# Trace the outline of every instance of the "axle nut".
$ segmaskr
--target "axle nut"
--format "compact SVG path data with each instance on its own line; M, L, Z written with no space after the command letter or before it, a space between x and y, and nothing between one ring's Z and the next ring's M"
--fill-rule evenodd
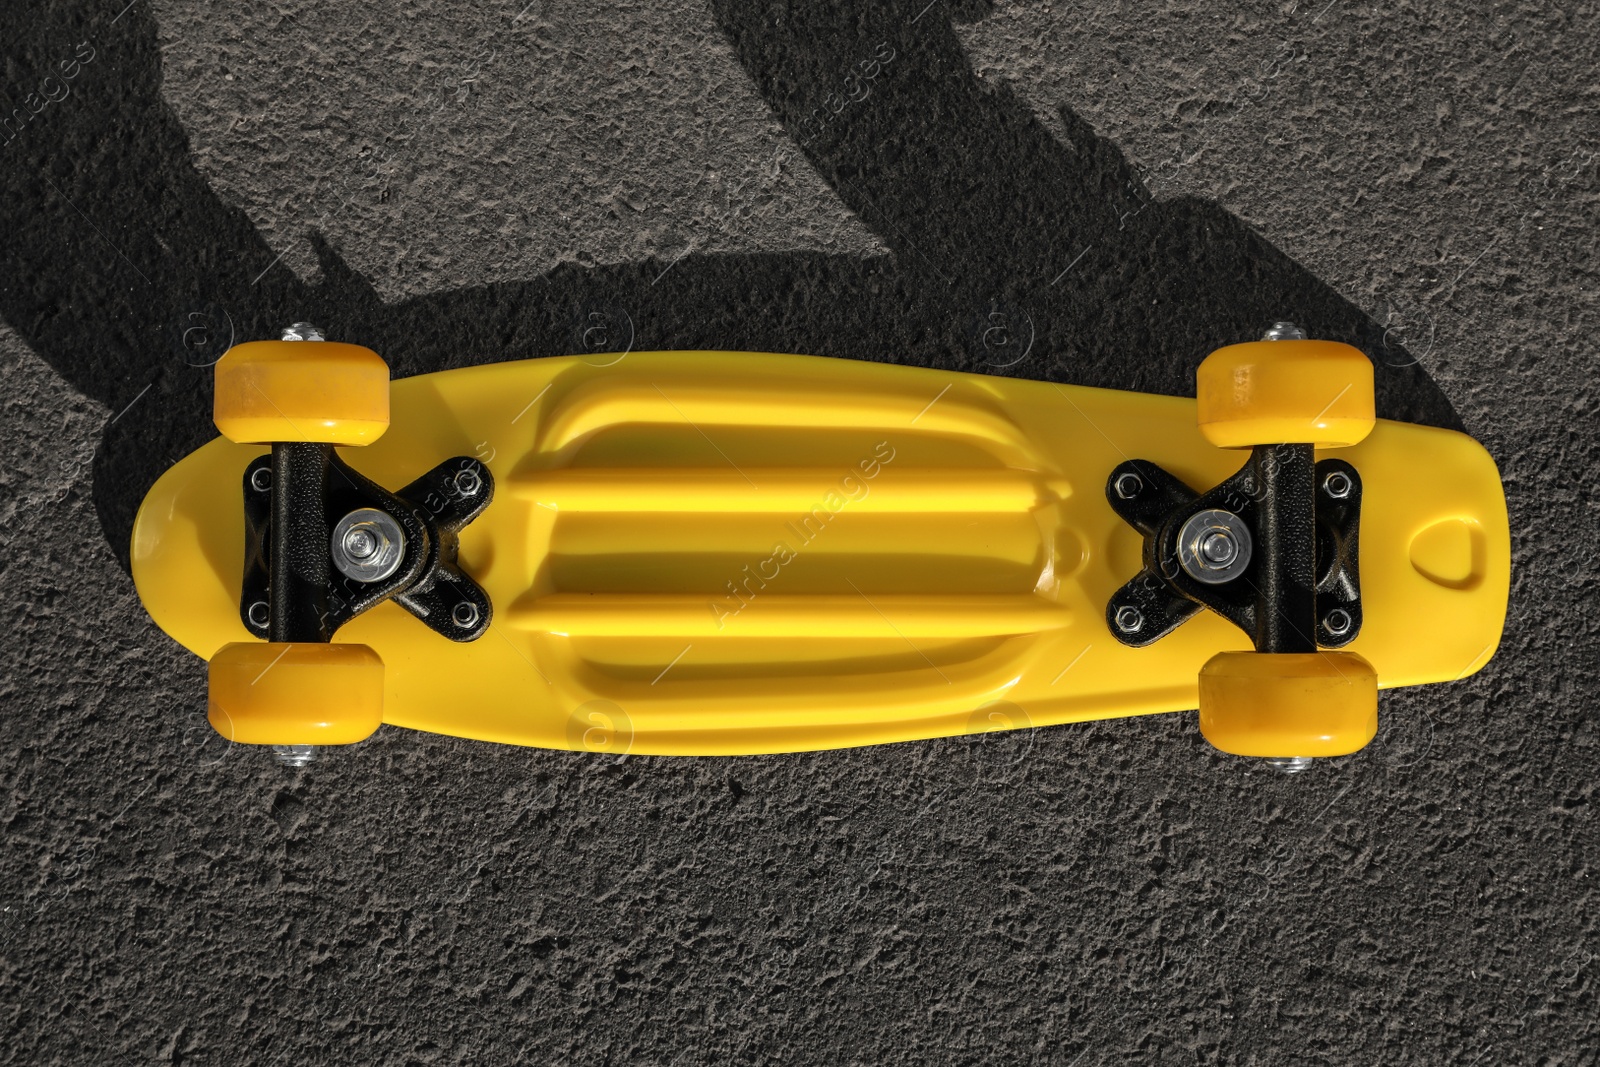
M1185 521L1178 534L1178 553L1180 565L1190 577L1207 584L1222 584L1237 578L1249 565L1254 549L1249 527L1236 514L1218 509L1207 509L1197 513Z
M404 556L405 540L403 532L397 521L387 513L373 508L361 508L352 511L342 518L334 528L330 545L331 558L336 568L347 577L360 582L377 582L389 577L398 569Z

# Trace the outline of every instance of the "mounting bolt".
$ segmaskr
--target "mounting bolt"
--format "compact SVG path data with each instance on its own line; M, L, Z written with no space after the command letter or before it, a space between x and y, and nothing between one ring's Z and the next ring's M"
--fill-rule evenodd
M1309 769L1313 762L1313 757L1295 757L1267 758L1265 761L1268 766L1286 775L1292 776Z
M248 617L251 624L259 629L267 627L270 617L270 609L267 601L255 601L249 606Z
M252 473L250 479L251 486L255 491L264 493L270 490L272 482L271 468L263 466Z
M1212 585L1221 584L1232 580L1244 572L1250 563L1253 551L1253 542L1248 526L1236 514L1220 509L1205 509L1190 517L1179 530L1177 545L1180 565L1189 576L1201 582Z
M1144 623L1144 617L1138 609L1130 605L1125 605L1117 609L1114 617L1116 625L1121 632L1128 634L1136 633L1141 629Z
M1327 613L1322 620L1324 627L1331 636L1339 637L1349 632L1353 624L1353 618L1347 611L1341 608L1334 608Z
M463 496L473 496L481 489L482 479L473 469L463 469L458 472L453 479L453 483L457 491Z
M463 601L456 604L452 611L452 619L460 628L469 629L477 624L481 616L479 608L473 603L469 601Z
M1292 322L1280 321L1275 323L1264 334L1263 339L1268 341L1287 340L1306 340L1306 334Z
M1343 472L1336 471L1331 473L1324 479L1323 488L1329 497L1336 499L1344 499L1348 497L1353 487L1351 479Z
M1131 472L1125 472L1117 477L1114 482L1114 490L1121 499L1131 499L1139 494L1144 488L1143 480L1138 474Z
M274 753L279 762L285 766L298 769L302 768L315 760L318 755L318 746L302 744L295 745L275 745L271 746Z
M376 582L387 578L399 568L403 559L406 544L404 534L398 522L386 512L373 508L359 508L348 513L336 524L331 538L330 553L335 567L346 577L363 582Z
M297 322L283 329L281 339L285 341L325 341L325 335L321 328L308 322Z

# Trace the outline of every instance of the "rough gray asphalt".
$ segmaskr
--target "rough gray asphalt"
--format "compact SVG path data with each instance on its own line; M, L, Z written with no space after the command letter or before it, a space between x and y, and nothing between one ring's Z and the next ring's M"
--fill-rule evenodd
M1595 365L1600 35L1596 5L1347 3L834 7L634 0L566 14L556 4L95 2L10 4L0 17L0 94L24 119L0 132L1 572L6 580L0 726L0 1063L1332 1063L1600 1063L1596 879ZM1508 490L1515 550L1511 609L1500 654L1471 680L1384 694L1380 737L1364 752L1290 781L1209 752L1188 714L857 751L735 760L668 760L506 749L389 729L298 774L214 738L204 721L204 667L147 621L125 571L127 523L151 478L210 433L205 362L226 343L305 315L386 354L399 373L583 349L591 316L628 327L636 347L769 348L987 371L1011 360L972 325L994 313L1034 346L1007 374L1186 394L1203 353L1285 313L1376 357L1384 413L1466 428L1495 454ZM850 76L885 43L895 52L860 100Z

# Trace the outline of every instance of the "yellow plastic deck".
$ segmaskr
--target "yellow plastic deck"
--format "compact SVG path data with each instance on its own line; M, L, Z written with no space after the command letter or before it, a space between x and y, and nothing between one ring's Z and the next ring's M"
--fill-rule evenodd
M843 747L1196 708L1198 670L1214 652L1250 648L1244 633L1204 611L1150 648L1128 649L1109 634L1103 613L1110 594L1140 569L1140 536L1113 513L1103 494L1108 471L1127 458L1151 459L1201 491L1235 472L1249 453L1215 448L1201 437L1192 400L819 357L725 352L657 352L493 364L393 381L389 432L371 446L340 449L352 467L394 489L457 454L484 460L496 478L493 503L460 537L460 565L488 591L496 611L490 632L472 644L451 643L388 602L341 628L336 640L369 644L385 662L384 722L409 728L512 744L653 754L746 754ZM1486 664L1500 641L1509 584L1509 526L1497 468L1481 445L1456 432L1380 420L1365 442L1332 452L1356 465L1363 481L1360 561L1365 627L1349 648L1375 665L1382 688L1459 679ZM151 617L183 646L207 659L224 643L251 639L238 617L243 554L242 473L266 448L215 439L175 465L154 485L135 520L133 578Z

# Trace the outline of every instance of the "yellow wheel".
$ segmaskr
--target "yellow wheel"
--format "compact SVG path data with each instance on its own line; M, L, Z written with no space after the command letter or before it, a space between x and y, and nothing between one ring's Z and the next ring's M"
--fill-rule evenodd
M1203 666L1199 680L1200 732L1218 750L1235 755L1278 758L1342 756L1360 750L1375 736L1377 725L1377 680L1375 670L1362 656L1347 652L1321 651L1303 654L1283 653L1226 652L1216 655Z
M275 745L331 745L355 743L369 737L382 723L383 662L369 646L357 644L239 642L223 646L209 662L208 720L223 737L241 743Z
M366 445L383 435L389 424L389 370L382 358L363 346L323 341L257 341L234 346L218 362L215 368L214 421L222 435L237 443L307 442L340 445Z
M1212 444L1226 448L1244 448L1270 444L1312 444L1321 449L1356 445L1372 430L1375 420L1374 377L1371 361L1358 349L1338 342L1284 339L1242 343L1218 349L1205 359L1197 372L1198 419L1201 432Z

